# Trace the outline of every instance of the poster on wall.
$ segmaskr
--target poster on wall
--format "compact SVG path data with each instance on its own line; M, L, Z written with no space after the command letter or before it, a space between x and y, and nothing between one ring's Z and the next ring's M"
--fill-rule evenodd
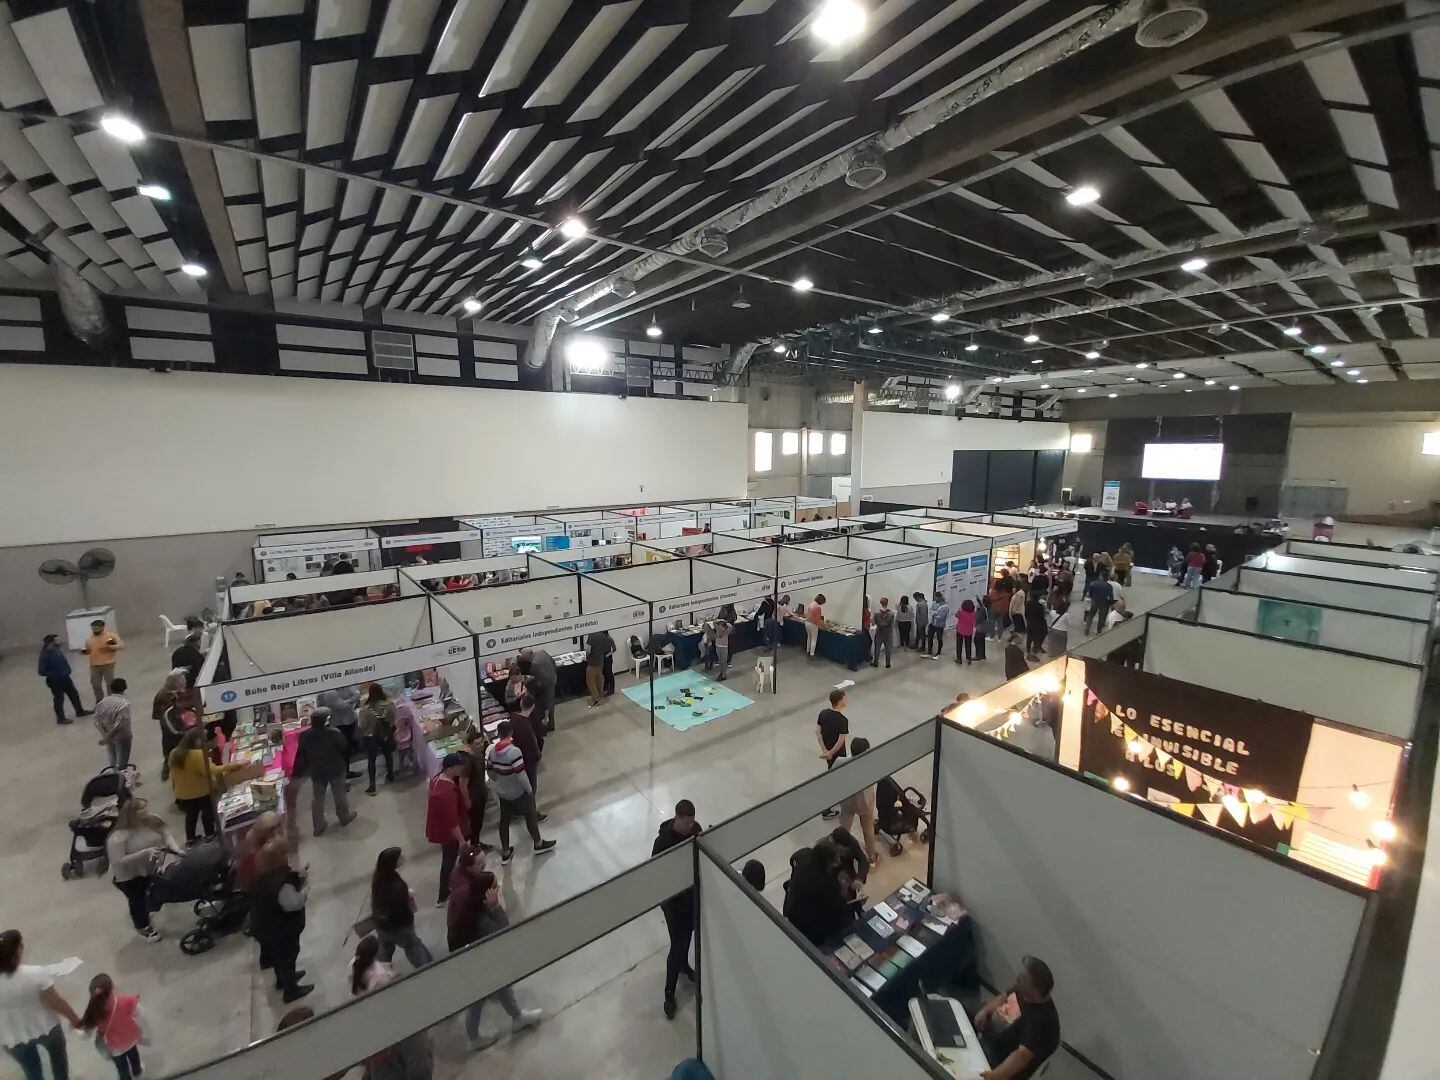
M1120 489L1120 481L1104 481L1102 488L1101 510L1114 511L1119 509Z
M1111 784L1123 777L1132 795L1157 802L1268 847L1285 850L1314 720L1310 715L1105 662L1088 661L1086 673L1079 769Z
M1319 645L1323 610L1315 605L1262 598L1258 600L1256 631L1263 636L1312 645Z
M989 584L989 553L982 554L937 561L935 590L943 595L953 608L966 598L974 599L984 594Z

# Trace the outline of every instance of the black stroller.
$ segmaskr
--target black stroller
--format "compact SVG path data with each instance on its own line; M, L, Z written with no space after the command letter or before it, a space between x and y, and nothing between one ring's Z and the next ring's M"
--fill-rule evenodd
M103 874L108 868L106 842L115 822L120 806L131 797L129 781L125 772L108 767L85 783L81 797L81 814L68 822L72 837L68 859L61 867L62 878L67 880L84 875L87 864L96 862L98 871Z
M230 933L244 926L249 910L248 896L235 885L233 867L228 854L220 843L211 841L197 845L172 862L158 875L153 878L149 893L149 908L153 912L170 903L192 903L197 925L180 940L181 951L188 955L197 955L213 948L215 936Z
M876 784L876 834L888 844L892 857L902 853L902 837L907 834L916 834L923 823L924 831L917 837L921 843L929 843L931 835L931 817L926 810L927 800L916 788L908 786L903 788L891 777L884 777Z

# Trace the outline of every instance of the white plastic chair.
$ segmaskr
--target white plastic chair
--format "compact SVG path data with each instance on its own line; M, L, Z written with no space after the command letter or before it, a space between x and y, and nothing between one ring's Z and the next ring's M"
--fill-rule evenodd
M757 658L755 669L756 675L756 692L774 691L774 659L769 657Z
M168 618L168 616L162 614L159 616L163 625L165 636L165 645L167 649L170 647L172 635L179 633L182 637L186 634L186 628L184 624L177 624Z

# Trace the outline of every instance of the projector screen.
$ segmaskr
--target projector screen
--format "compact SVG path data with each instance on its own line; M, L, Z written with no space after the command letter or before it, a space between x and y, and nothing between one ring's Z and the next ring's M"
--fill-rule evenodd
M1221 442L1203 443L1145 443L1142 466L1142 477L1148 479L1219 480L1224 447Z

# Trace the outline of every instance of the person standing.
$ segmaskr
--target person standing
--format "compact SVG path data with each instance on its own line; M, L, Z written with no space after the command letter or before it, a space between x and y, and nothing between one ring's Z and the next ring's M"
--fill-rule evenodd
M428 841L439 846L441 853L437 906L444 906L449 896L451 874L460 851L467 844L466 827L468 819L462 793L459 787L459 778L468 767L468 754L452 752L443 759L441 769L429 782L427 798L425 832Z
M1112 558L1112 564L1115 581L1122 586L1129 586L1131 582L1131 575L1134 559L1133 549L1130 543L1124 542Z
M354 756L358 745L356 727L361 699L358 688L354 686L332 688L323 692L318 696L317 705L329 709L330 727L341 735L345 742L344 778L348 780L359 779L359 774L350 770L350 763Z
M597 708L602 704L605 695L604 684L604 670L606 658L614 652L615 647L613 639L608 631L600 630L589 634L586 643L586 666L585 677L587 690L590 698L588 708Z
M161 940L161 935L153 926L148 903L148 894L151 880L159 871L166 852L180 854L179 845L162 819L147 812L144 799L133 797L121 804L117 812L115 823L106 839L106 855L112 874L112 883L125 897L133 927L142 940L152 944Z
M519 653L519 664L522 670L536 680L537 713L541 724L547 732L555 731L555 712L558 675L554 659L546 650L525 648Z
M937 591L930 606L926 654L937 658L943 653L943 640L950 618L950 608L941 593Z
M969 664L973 663L973 643L976 636L976 608L973 600L967 599L961 603L956 615L955 664L961 664L963 655L963 663Z
M482 728L472 727L466 731L464 753L469 757L468 764L459 781L468 821L467 833L474 848L484 853L494 849L479 840L483 827L488 798L488 791L485 767L485 755L488 745L488 740Z
M498 739L487 750L487 770L498 800L500 813L499 824L502 864L508 865L513 857L513 848L510 843L510 822L516 817L522 817L525 821L537 854L552 850L556 843L553 839L547 840L541 837L533 790L526 773L523 754L514 741L512 721L500 721L497 729Z
M1028 599L1028 593L1025 582L1021 581L1009 595L1007 609L1011 633L1019 635L1023 641L1027 633L1026 606Z
M763 647L769 652L774 653L779 640L779 626L776 601L773 596L768 595L763 597L756 611L755 619L758 635Z
M1016 678L1028 672L1029 668L1021 642L1020 634L1012 632L1009 636L1004 652L1005 677L1006 681Z
M1088 636L1091 632L1092 624L1096 625L1098 632L1103 632L1110 608L1114 601L1114 590L1110 582L1108 571L1101 569L1086 588L1086 596L1090 603L1086 610L1084 619L1085 631ZM1190 579L1187 573L1187 586Z
M691 940L696 924L696 896L693 887L661 902L661 909L666 925L670 943L667 955L663 1008L666 1019L673 1019L678 1011L675 995L678 980L681 974L694 983L695 974L689 960ZM696 809L690 800L682 799L677 802L673 817L661 823L652 848L652 857L672 848L699 834L703 830L696 818Z
M831 690L828 697L829 707L822 710L817 717L816 738L821 751L819 756L826 764L827 771L847 755L848 719L844 713L847 702L845 691L837 688ZM840 812L839 807L831 807L822 813L823 818L837 817Z
M910 596L906 595L901 595L895 616L899 639L899 646L902 651L909 650L914 623L915 613L911 606Z
M1063 655L1068 650L1068 634L1070 623L1070 609L1068 601L1060 601L1048 616L1048 627L1044 647L1048 655L1055 657Z
M930 623L930 609L923 593L917 592L912 595L915 602L915 651L927 652L928 631Z
M1027 659L1033 662L1038 662L1038 653L1043 650L1048 630L1044 600L1045 593L1034 587L1032 582L1032 589L1027 598L1025 611L1027 646Z
M197 839L197 823L203 825L205 839L214 839L219 833L214 801L217 786L225 784L225 777L234 774L243 774L241 779L261 775L265 769L263 763L246 764L240 763L212 764L206 743L207 734L205 727L197 725L186 732L168 758L171 785L176 804L184 811L186 842L193 844Z
M879 862L879 850L875 838L876 802L876 785L870 784L841 802L839 828L850 837L852 824L858 818L860 823L866 858L870 867ZM870 749L869 740L858 736L850 746L854 756L860 756Z
M811 660L815 659L820 631L824 624L824 618L823 607L826 602L824 594L818 594L806 609L806 617L807 655Z
M367 758L368 786L365 793L372 796L376 794L376 758L383 756L385 767L385 777L387 784L394 781L393 759L395 748L396 710L380 683L372 683L368 689L365 703L357 713L357 730L363 741Z
M194 686L205 660L205 654L201 648L204 624L197 616L190 615L185 618L186 636L180 645L171 654L171 669L184 669L187 677L187 686Z
M896 617L895 612L890 609L888 597L880 597L879 607L874 616L873 626L874 640L874 652L872 660L872 667L878 667L882 649L885 656L885 667L889 669L892 665Z
M194 689L186 687L186 676L183 670L174 670L167 677L152 703L152 717L160 726L162 757L161 781L169 778L169 755L178 745L184 732L198 723L198 716L195 710Z
M411 966L418 969L432 962L433 956L415 931L416 900L413 892L399 872L403 859L401 848L393 846L382 850L377 858L370 889L371 913L379 945L378 960L389 965L397 947L403 951Z
M73 681L70 664L55 634L48 634L43 637L42 646L38 657L37 674L44 680L52 695L53 707L57 725L71 724L72 720L66 717L64 711L64 700L68 698L78 718L90 715L90 711L84 709L79 695Z
M305 927L309 885L307 872L294 870L289 864L289 850L284 840L277 836L268 842L257 855L257 876L252 886L251 929L263 954L270 959L276 978L276 988L282 992L284 1002L288 1004L310 994L315 987L299 982L304 973L297 966L301 936Z
M105 747L109 766L117 770L122 770L129 764L132 742L132 723L130 703L124 695L127 688L127 681L117 677L110 685L110 693L98 702L94 711L94 722L99 734L99 743Z
M293 775L309 778L311 783L311 811L313 835L318 837L326 831L325 802L326 790L330 792L339 824L347 827L358 815L349 808L346 787L346 769L349 759L350 744L342 734L330 726L331 709L322 705L312 712L309 726L299 737Z
M719 674L716 681L726 681L728 677L728 672L732 624L726 620L723 613L714 620L714 645L716 657L719 667Z
M96 974L89 984L89 1001L77 1029L94 1033L97 1047L110 1057L121 1080L134 1080L143 1074L139 1045L142 1039L148 1043L148 1028L139 1006L139 996L116 994L112 978L107 973Z
M535 699L527 692L515 703L515 707L510 713L512 739L521 752L524 763L524 768L532 793L536 798L538 807L538 769L543 753L533 717ZM537 820L544 821L547 815L539 813L537 808Z
M54 978L43 965L28 965L23 963L25 945L20 930L10 929L0 933L0 1040L19 1067L25 1080L44 1080L45 1074L41 1059L42 1049L49 1061L51 1076L56 1080L68 1080L69 1074L65 1035L56 1017L78 1026L82 1019L54 987Z
M90 669L90 681L94 697L97 702L108 693L109 684L114 675L118 652L124 648L124 644L118 633L108 630L104 620L97 619L91 622L91 633L81 651L88 657Z

